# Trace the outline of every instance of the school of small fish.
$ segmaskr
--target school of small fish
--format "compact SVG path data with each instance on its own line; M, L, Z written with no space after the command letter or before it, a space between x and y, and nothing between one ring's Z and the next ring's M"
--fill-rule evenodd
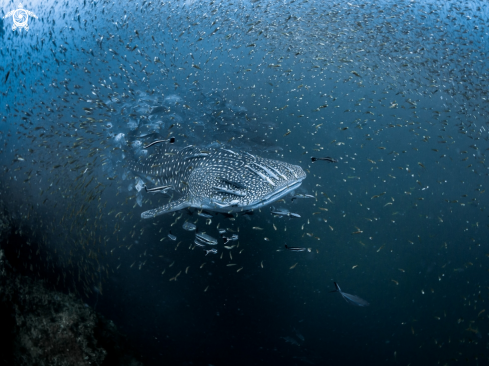
M127 1L123 5L110 1L68 0L27 6L39 19L29 18L29 31L11 30L12 18L2 19L0 58L0 199L15 218L18 234L38 243L16 249L33 274L59 270L57 280L88 298L94 293L93 284L119 270L133 271L157 267L166 283L180 283L197 272L221 265L238 277L275 266L292 278L308 272L315 262L325 263L324 293L333 279L370 300L372 309L386 298L375 298L373 288L381 287L383 296L393 299L408 292L421 308L406 314L400 328L440 359L475 360L483 351L482 333L487 333L487 284L471 279L487 277L488 198L485 194L489 173L485 155L489 149L489 43L488 32L489 4L481 1L294 1ZM170 205L180 198L171 185L150 185L127 166L129 153L141 162L156 145L167 144L180 148L199 146L192 158L202 158L219 149L223 158L233 154L281 161L301 167L308 174L301 187L263 208L247 212L212 212L203 207L184 208L147 221L140 218L145 208ZM295 172L250 164L247 169L269 185ZM223 177L215 193L242 196L242 183ZM365 299L343 292L334 281L335 289L347 303L363 307L370 305ZM449 295L445 308L429 308L429 300ZM281 338L295 347L305 342L302 336ZM189 255L206 260L198 269L188 264ZM434 335L432 329L456 329L457 339L442 332ZM0 18L18 5L5 3ZM171 160L176 153L170 148L164 157ZM337 305L333 295L321 299ZM460 352L450 350L455 342L460 345ZM212 283L201 290L212 292ZM195 168L187 159L185 169ZM182 192L189 182L180 181Z

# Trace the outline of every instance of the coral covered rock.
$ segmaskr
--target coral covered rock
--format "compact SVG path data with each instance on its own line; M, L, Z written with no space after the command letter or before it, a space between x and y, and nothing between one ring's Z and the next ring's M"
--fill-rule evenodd
M8 215L0 210L0 336L4 341L0 343L0 364L22 366L71 366L124 365L137 366L142 365L133 355L124 337L117 330L116 326L73 295L69 295L49 289L47 282L21 275L9 264L1 247L11 230Z

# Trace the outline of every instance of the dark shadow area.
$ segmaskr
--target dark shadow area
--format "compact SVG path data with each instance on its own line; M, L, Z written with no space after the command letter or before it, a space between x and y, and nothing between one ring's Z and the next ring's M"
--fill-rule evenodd
M66 294L50 281L58 277L61 271L54 269L51 274L42 270L36 261L40 258L36 241L32 241L13 225L8 213L0 208L0 322L1 326L0 361L1 365L116 365L143 365L136 358L125 336L120 333L114 323L96 312L72 293Z

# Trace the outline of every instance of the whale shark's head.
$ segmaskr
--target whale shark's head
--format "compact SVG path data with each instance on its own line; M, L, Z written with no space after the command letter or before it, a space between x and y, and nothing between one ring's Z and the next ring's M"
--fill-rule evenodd
M217 154L200 167L194 170L189 177L189 193L191 206L214 211L231 213L256 209L267 205L283 197L300 186L306 175L301 167L276 160L265 159L248 155L244 160L242 156L234 158L229 154Z

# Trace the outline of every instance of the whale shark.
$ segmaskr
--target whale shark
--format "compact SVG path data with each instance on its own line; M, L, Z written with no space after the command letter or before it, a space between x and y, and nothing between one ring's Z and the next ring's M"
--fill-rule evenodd
M127 167L141 178L154 184L157 188L150 188L146 191L172 191L176 193L177 198L162 206L145 211L141 215L142 219L147 219L186 208L191 207L210 211L232 213L254 210L267 205L283 197L300 186L306 175L301 167L281 161L263 158L246 152L236 152L232 150L223 148L202 148L192 145L180 148L163 141L159 141L147 145L138 158L128 159Z

